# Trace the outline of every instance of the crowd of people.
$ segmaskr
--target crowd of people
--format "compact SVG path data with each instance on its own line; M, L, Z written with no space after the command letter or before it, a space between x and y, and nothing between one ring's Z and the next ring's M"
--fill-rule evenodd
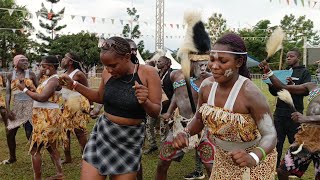
M6 88L6 97L0 97L0 112L6 128L6 134L9 151L9 159L3 160L1 164L12 164L17 161L15 137L20 126L25 128L26 137L30 142L29 150L35 180L42 179L41 158L43 148L48 151L57 173L48 179L64 179L63 164L71 163L70 137L71 133L75 134L80 145L82 154L81 171L81 179L119 179L128 180L143 179L142 154L146 156L159 151L159 161L153 177L157 180L165 180L172 161L180 162L187 151L195 152L194 171L185 175L184 179L203 179L206 175L211 179L274 179L276 174L280 180L288 179L290 175L301 177L307 169L312 160L315 165L315 179L320 179L320 150L318 134L320 129L319 90L317 84L311 82L311 75L305 67L299 65L301 54L296 48L287 52L287 64L293 72L286 85L274 75L267 61L262 61L259 66L264 71L264 78L270 78L269 92L276 97L278 91L285 89L291 93L295 108L278 98L275 111L272 116L267 99L251 80L249 71L246 65L247 57L247 50L244 42L238 34L228 33L222 36L215 42L211 42L199 14L189 14L187 32L185 40L179 49L178 57L181 61L182 70L171 70L171 60L165 56L161 56L156 60L145 65L140 64L136 56L137 47L134 41L120 37L110 37L101 44L100 60L104 67L99 89L91 89L81 66L81 58L74 52L66 53L61 61L55 56L49 55L41 59L39 75L28 70L29 60L23 55L16 55L13 60L14 70L5 77L0 75L0 85ZM287 135L291 146L281 161L283 145ZM98 118L88 138L87 127L90 117ZM304 116L303 97L309 95L309 105ZM159 125L161 134L160 143L156 142L155 128ZM142 152L146 136L150 147ZM63 148L65 157L61 160L58 148ZM57 70L59 66L66 71L58 75Z

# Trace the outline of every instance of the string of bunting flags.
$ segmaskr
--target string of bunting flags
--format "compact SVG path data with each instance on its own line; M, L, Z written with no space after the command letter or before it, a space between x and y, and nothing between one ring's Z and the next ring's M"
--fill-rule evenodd
M293 3L297 6L297 5L301 4L299 5L302 5L304 8L307 4L309 8L316 8L320 9L320 1L312 0L300 0L300 3L298 3L298 0L279 0L279 3L281 3L285 1L287 1L285 2L289 5ZM270 2L274 1L278 1L276 0L270 0Z
M131 24L132 23L143 24L147 26L153 25L152 23L145 21L138 21L121 19L111 18L99 17L93 16L89 16L70 14L61 14L62 18L69 17L72 19L70 20L76 20L74 19L79 18L84 22L88 19L92 21L92 23L95 23L100 22L104 24L108 22L108 21L112 23L111 24L119 23L122 25L126 24L127 23ZM4 8L0 8L0 10L7 10L10 16L12 15L14 11L17 11L22 12L22 13L25 18L27 14L34 14L25 10L17 9ZM185 24L168 23L164 23L164 26L167 27L175 28L180 29L180 28L185 29ZM34 11L35 16L29 16L29 18L34 17L38 18L43 12L39 11L35 12ZM44 12L47 13L48 19L50 19L52 18L54 14L49 12Z
M62 17L65 18L66 16L70 16L71 20L73 20L77 17L82 19L82 23L83 22L87 19L91 19L93 23L96 23L98 19L99 20L104 24L108 21L105 20L109 20L113 25L117 23L119 23L122 25L124 25L126 23L135 23L140 24L142 23L148 26L152 25L152 23L145 21L136 21L119 19L111 18L106 18L90 16L74 15L63 14ZM185 29L185 24L168 23L164 23L164 26L168 28ZM4 8L0 8L0 10L7 10L10 16L12 15L14 11L17 11L22 12L23 16L26 17L26 16L29 12L25 10L16 9ZM233 31L236 32L240 30L252 30L249 28L229 28ZM257 30L271 33L274 30L270 29L254 29ZM286 32L290 32L297 31L297 33L303 33L303 30L283 30ZM37 18L39 17L42 12L38 11L36 12L35 13ZM53 14L49 12L48 15L48 19L50 19L52 18ZM35 17L31 15L27 18ZM273 0L269 0L271 1Z
M103 33L93 32L97 37L101 37L108 38L112 36L117 36L124 37L124 35L120 33ZM264 41L269 37L241 37L245 40L260 40ZM164 38L169 39L184 39L185 36L177 35L165 35ZM10 28L0 28L0 30L10 30L14 33L18 31L20 31L22 33L26 32L26 29L20 28L22 29ZM154 35L147 35L143 34L139 36L141 37L139 38L153 38L156 36ZM290 38L287 38L287 40L290 40ZM69 33L66 34L70 34L70 31Z

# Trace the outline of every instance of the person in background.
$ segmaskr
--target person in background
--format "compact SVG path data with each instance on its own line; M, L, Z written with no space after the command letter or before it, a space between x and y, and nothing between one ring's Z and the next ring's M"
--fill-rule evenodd
M158 71L161 80L162 90L163 88L162 95L162 109L161 114L165 113L167 111L171 101L173 94L173 86L170 77L172 70L170 67L171 65L171 60L168 58L164 56L160 56L160 57L157 61L156 66L159 72ZM143 154L149 154L159 149L158 148L156 141L156 132L155 134L156 129L156 125L159 119L157 116L157 118L153 118L147 115L146 132L147 138L149 142L149 149L145 150ZM160 121L161 142L162 140L163 142L165 138L168 130L168 126L166 125L164 121Z
M89 121L89 114L90 110L94 106L90 107L89 101L84 97L80 93L63 88L63 97L66 102L65 102L63 111L62 118L64 118L64 123L66 127L63 127L67 130L67 134L68 140L64 144L64 150L65 158L62 163L71 163L72 159L71 160L70 139L71 139L70 132L73 132L76 136L81 147L81 155L87 142L87 133L86 126ZM85 74L83 73L80 65L81 61L80 57L76 53L70 52L65 54L65 55L61 62L61 67L67 71L65 72L69 77L83 85L88 87L88 81ZM80 105L78 109L75 109L76 105L74 103L78 103ZM68 103L72 101L73 103Z
M291 120L291 115L293 112L288 104L287 104L278 98L277 101L276 108L273 115L274 119L275 126L277 133L277 153L278 151L277 160L277 167L279 167L280 162L282 154L283 147L286 136L291 145L294 141L294 137L298 130L300 123ZM294 84L299 85L311 81L311 76L309 72L304 65L299 65L301 57L301 53L296 49L292 49L287 53L286 58L287 65L290 66L287 68L293 71L292 76L287 79L289 84ZM307 94L303 95L304 94L292 94L293 101L295 106L300 113L304 111L303 99ZM280 89L275 88L272 84L268 84L269 88L269 92L274 96L277 96L277 93Z
M18 89L18 85L22 80L31 91L35 91L36 87L37 87L38 83L36 76L34 73L28 70L29 64L28 59L23 55L16 55L13 60L14 70L8 74L7 78L6 91L6 106L8 118L6 130L7 142L9 149L10 158L7 160L2 161L2 164L9 164L13 163L17 160L16 157L16 140L15 138L20 125L24 126L27 139L29 140L32 132L32 124L30 123L32 116L32 106L33 100L24 92ZM11 98L13 95L13 101L12 112L11 109Z
M42 164L42 153L41 151L44 147L49 153L52 161L56 169L56 175L55 175L46 179L51 180L64 179L60 156L57 145L61 143L67 139L64 132L63 125L63 118L61 118L61 109L60 104L62 103L61 90L62 88L59 83L57 72L59 65L58 59L54 56L47 56L42 58L41 65L42 70L48 78L38 86L35 92L26 86L27 83L23 81L19 81L18 88L25 93L34 100L32 106L32 119L33 129L29 153L30 152L34 174L34 180L42 180L42 172L41 168Z

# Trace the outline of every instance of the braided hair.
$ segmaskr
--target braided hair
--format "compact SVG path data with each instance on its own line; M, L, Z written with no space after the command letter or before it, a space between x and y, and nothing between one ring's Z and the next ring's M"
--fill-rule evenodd
M80 69L78 70L83 71L81 65L79 64L83 61L82 60L79 55L74 52L70 52L68 53L72 61L72 66L76 69Z
M113 52L117 55L120 56L124 56L128 53L131 53L130 44L129 45L128 41L121 37L113 36L115 37L111 37L105 41L111 40L115 43L109 48L106 48L102 47L102 50L105 51L109 51Z
M230 49L231 51L238 52L247 52L247 50L244 42L241 37L233 33L228 33L224 35L215 42L215 44L227 45ZM236 58L236 59L241 58L243 58L243 63L239 69L239 74L250 79L251 79L250 73L246 65L247 59L247 55L238 55L237 53Z

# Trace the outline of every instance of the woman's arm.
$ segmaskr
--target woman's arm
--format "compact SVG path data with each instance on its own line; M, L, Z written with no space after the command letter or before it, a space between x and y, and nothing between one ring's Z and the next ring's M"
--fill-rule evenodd
M54 94L56 90L59 85L59 82L57 78L51 78L45 86L41 93L39 94L40 93L29 91L31 90L26 91L26 94L30 96L33 100L40 102L44 102L48 101L49 98ZM25 86L20 84L18 86L20 90L23 90Z
M136 91L136 95L138 99L138 100L142 105L147 114L152 117L156 118L159 116L161 109L161 98L162 94L161 87L161 81L159 76L157 72L154 68L148 67L146 65L146 68L144 73L147 78L146 77L147 82L147 86L146 90L143 85L139 85L136 81L135 87ZM147 97L145 100L145 95L144 95L147 91Z
M253 83L253 82L250 81L246 83L245 88L245 95L248 103L248 107L251 115L252 117L255 121L257 125L259 131L261 135L261 139L259 144L258 146L260 147L268 154L274 149L276 145L277 135L274 125L273 120L271 117L271 113L266 99L260 91ZM254 149L253 151L261 160L263 157L263 153L258 149Z
M75 83L77 84L73 86L74 82L68 75L64 74L60 76L60 81L64 81L65 81L66 85L69 89L73 89L77 91L87 98L89 101L94 102L101 104L103 104L103 98L105 85L106 81L110 78L111 75L105 70L103 70L102 75L102 76L98 91L87 87L79 83ZM64 84L63 82L61 83Z

